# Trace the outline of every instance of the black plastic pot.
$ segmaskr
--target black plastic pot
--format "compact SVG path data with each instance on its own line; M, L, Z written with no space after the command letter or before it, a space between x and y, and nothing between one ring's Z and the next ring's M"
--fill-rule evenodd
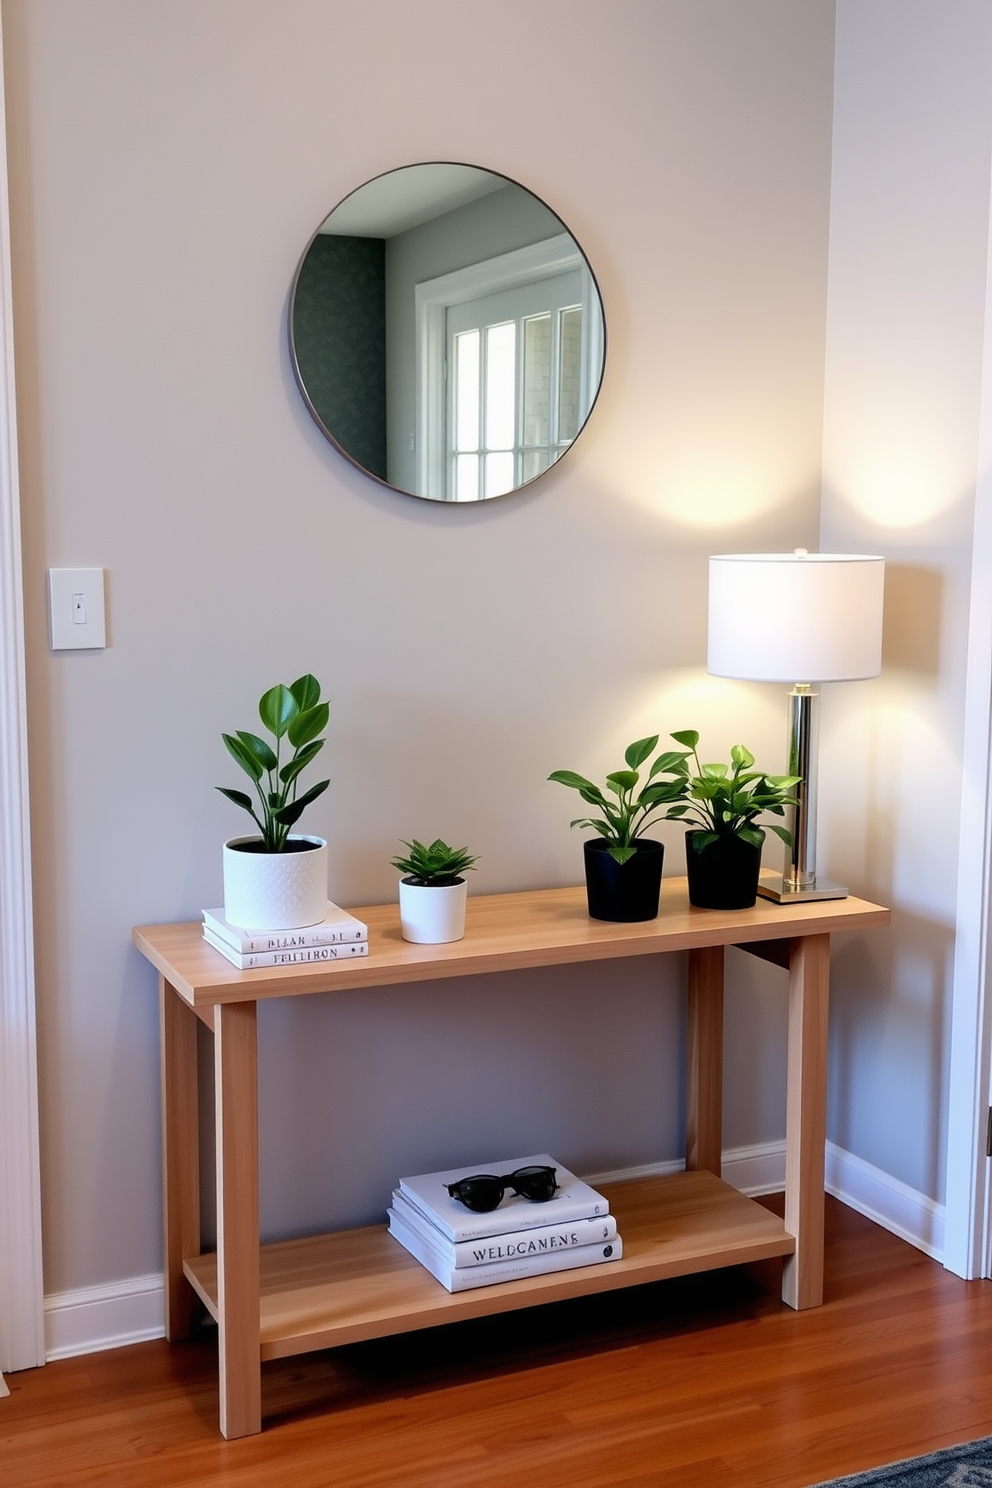
M730 910L752 907L756 901L761 863L761 849L735 835L720 836L697 852L693 841L703 833L690 830L686 832L686 863L690 904L698 908Z
M584 850L588 911L591 918L616 922L632 922L653 919L658 913L664 851L664 843L648 839L638 839L634 844L635 854L621 865L612 856L604 839L596 838L584 842Z

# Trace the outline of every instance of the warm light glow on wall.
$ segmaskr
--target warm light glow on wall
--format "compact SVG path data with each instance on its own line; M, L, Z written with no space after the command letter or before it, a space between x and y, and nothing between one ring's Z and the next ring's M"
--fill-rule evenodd
M666 523L703 531L714 531L747 523L777 509L794 506L797 487L794 472L768 472L767 461L750 463L737 452L715 457L703 441L698 449L681 461L669 459L660 465L657 450L649 446L629 451L621 462L615 460L615 450L604 447L589 460L589 467L616 499L646 510ZM595 469L597 459L602 459L602 468Z
M842 495L844 502L869 522L888 529L903 530L929 524L959 505L973 487L974 472L963 471L957 476L949 450L923 447L921 439L917 437L902 446L895 440L883 447L876 443L870 448L861 448L851 460L835 459L825 473L825 487Z
M659 733L659 748L679 748L669 737L673 730L697 728L701 736L700 748L708 761L728 757L731 744L741 742L750 746L768 769L785 769L786 740L782 717L783 689L777 685L739 682L711 676L703 668L665 669L642 681L623 708L618 697L608 715L589 714L590 731L577 740L565 765L591 776L621 767L623 749L632 741ZM594 720L601 721L602 727L594 727Z
M658 681L638 716L646 726L630 734L631 740L660 730L662 743L673 730L696 729L700 732L700 753L705 762L728 758L731 745L742 742L756 754L762 767L772 772L786 770L787 744L782 712L784 689L776 684L758 684L713 677L700 667L665 673Z

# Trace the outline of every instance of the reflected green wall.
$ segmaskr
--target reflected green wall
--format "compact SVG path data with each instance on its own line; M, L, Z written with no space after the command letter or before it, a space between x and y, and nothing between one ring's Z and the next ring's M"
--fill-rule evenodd
M385 285L385 244L381 239L317 235L301 268L294 301L293 330L298 364L311 401L327 429L360 466L386 480Z

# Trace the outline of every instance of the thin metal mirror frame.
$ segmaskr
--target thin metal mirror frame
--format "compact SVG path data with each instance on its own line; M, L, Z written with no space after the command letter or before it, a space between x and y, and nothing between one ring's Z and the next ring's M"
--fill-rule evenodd
M383 172L363 182L345 195L323 216L306 244L293 276L288 302L287 323L290 359L295 380L308 412L328 442L350 465L375 484L396 494L427 502L434 507L480 507L530 489L565 459L586 428L601 393L606 369L608 346L608 329L602 293L594 270L585 251L561 216L536 193L503 172L484 166L470 166L465 161L418 161ZM294 333L294 308L299 279L309 253L326 219L354 195L373 182L403 170L437 164L462 166L468 169L483 170L530 195L553 216L574 244L586 267L599 303L602 326L602 358L598 382L582 424L566 450L550 465L533 477L501 495L470 502L447 501L394 485L367 469L343 447L328 428L312 402L300 369Z

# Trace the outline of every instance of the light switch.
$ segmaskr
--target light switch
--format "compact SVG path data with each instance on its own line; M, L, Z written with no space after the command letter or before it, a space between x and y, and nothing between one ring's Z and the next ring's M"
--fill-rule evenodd
M50 636L52 650L77 649L100 649L106 646L104 586L104 570L100 568L87 569L48 569Z

